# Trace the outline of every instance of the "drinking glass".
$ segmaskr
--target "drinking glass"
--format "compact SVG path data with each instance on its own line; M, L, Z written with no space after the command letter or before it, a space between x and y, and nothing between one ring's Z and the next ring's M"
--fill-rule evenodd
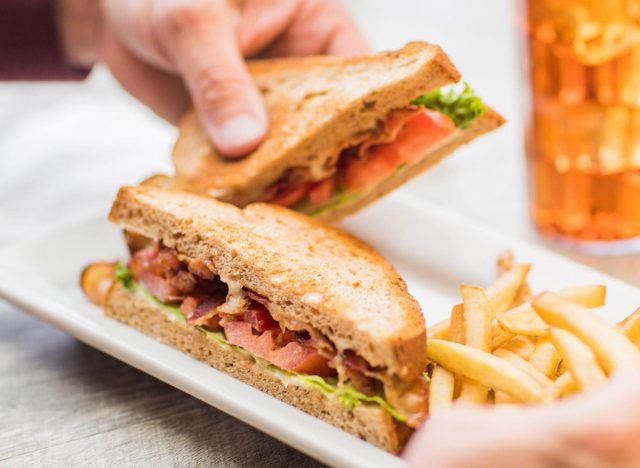
M520 0L526 90L525 138L531 213L535 225L543 236L574 245L595 253L640 252L640 0Z

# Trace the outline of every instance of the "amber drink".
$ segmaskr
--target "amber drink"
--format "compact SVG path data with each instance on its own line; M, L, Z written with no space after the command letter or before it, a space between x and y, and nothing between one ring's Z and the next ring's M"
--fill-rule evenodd
M522 0L525 68L527 84L526 143L531 210L534 222L543 235L606 252L608 245L619 251L621 247L637 252L640 245L640 0Z

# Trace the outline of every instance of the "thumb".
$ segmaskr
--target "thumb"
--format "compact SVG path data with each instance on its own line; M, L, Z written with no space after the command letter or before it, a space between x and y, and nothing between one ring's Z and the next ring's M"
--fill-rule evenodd
M159 38L185 82L205 129L213 143L222 154L233 157L245 155L257 147L267 133L268 119L262 98L246 68L235 34L236 17L234 12L223 2L186 1L176 2L174 7L163 15Z

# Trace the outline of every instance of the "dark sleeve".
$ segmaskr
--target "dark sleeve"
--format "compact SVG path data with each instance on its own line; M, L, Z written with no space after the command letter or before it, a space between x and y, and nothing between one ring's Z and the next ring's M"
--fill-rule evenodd
M52 0L0 0L0 80L74 80L83 79L87 75L89 70L83 70L75 69L66 63L57 31Z

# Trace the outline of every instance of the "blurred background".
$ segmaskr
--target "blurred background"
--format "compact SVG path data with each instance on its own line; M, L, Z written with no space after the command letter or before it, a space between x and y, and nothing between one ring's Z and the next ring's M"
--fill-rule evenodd
M134 183L154 172L170 170L170 152L177 131L124 92L104 68L97 67L85 82L69 84L0 84L0 218L4 221L0 239L14 236L33 226L58 222L90 212L106 211L117 187L125 183ZM438 203L503 229L522 234L526 232L520 129L518 118L516 44L513 26L513 2L509 0L478 2L463 0L432 1L418 0L344 0L355 20L376 50L397 48L412 40L425 40L441 44L467 79L484 99L508 118L508 125L459 152L435 170L412 183L407 189Z
M105 213L118 186L136 182L153 173L170 170L170 153L177 131L125 93L103 68L97 66L86 81L72 84L50 83L44 84L0 83L0 218L3 222L0 243L37 228L98 212ZM518 3L511 0L472 1L468 0L343 0L375 50L398 48L410 40L424 40L440 44L480 96L507 118L507 125L459 151L439 166L409 184L403 189L492 228L534 241L541 242L528 219L522 115L525 96L521 82L516 8ZM595 258L569 251L570 256L628 280L640 283L640 275L633 273L640 265L638 256Z

